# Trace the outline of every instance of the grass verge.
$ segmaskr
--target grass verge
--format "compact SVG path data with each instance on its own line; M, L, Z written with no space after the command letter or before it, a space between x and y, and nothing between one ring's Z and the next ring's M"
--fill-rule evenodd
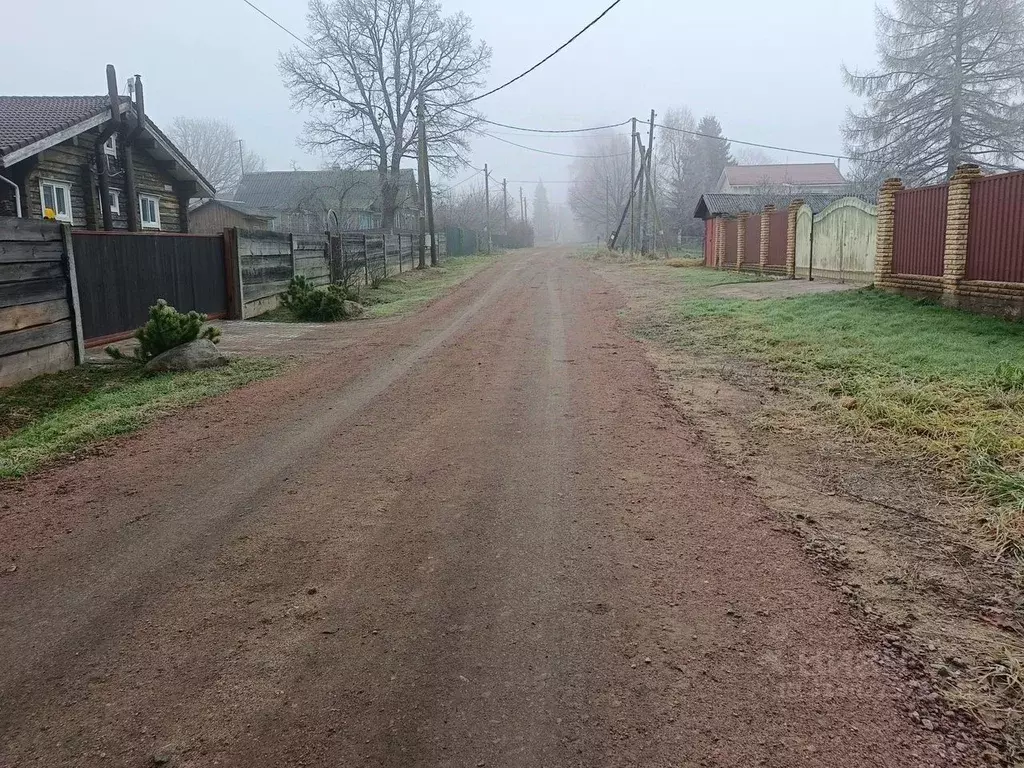
M444 259L441 266L422 270L411 270L396 274L382 281L375 287L365 286L360 289L360 301L367 308L364 317L373 318L389 317L411 311L436 298L460 283L470 278L492 263L497 256L472 256ZM283 306L252 319L265 322L302 322Z
M642 330L641 335L679 347L726 351L755 360L811 385L822 397L813 407L823 408L851 430L930 458L962 485L980 495L996 508L987 525L1000 553L1024 556L1024 325L961 312L869 289L755 301L712 297L702 290L738 276L705 269L670 270L689 290Z
M393 316L414 310L475 275L494 262L495 256L472 256L445 259L439 267L404 272L384 281L374 288L368 288L360 293L367 306L367 316L376 318Z
M40 376L11 388L0 390L0 478L20 477L56 458L67 455L97 440L134 431L170 411L270 376L280 369L281 363L265 359L237 359L226 367L196 372L147 376L139 365L128 363L82 366L55 374Z

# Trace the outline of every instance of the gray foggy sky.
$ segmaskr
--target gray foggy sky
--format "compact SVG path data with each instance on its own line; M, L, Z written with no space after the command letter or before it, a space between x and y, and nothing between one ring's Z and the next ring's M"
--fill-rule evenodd
M863 0L784 0L770 5L757 0L733 0L727 3L690 0L626 0L580 40L528 78L478 104L486 118L530 127L563 128L609 123L686 104L698 116L714 112L729 137L826 152L841 152L839 124L851 99L841 82L840 63L863 67L874 64L873 3ZM105 92L104 65L114 63L122 84L134 72L144 76L149 116L165 129L177 114L232 121L250 148L266 157L269 169L289 169L293 160L308 169L320 163L296 145L304 119L293 111L276 67L278 52L295 41L239 0L175 0L173 12L133 3L107 2L99 12L86 3L57 0L47 3L18 3L7 10L7 26L20 32L5 37L4 60L24 64L0 69L0 94L99 94ZM494 52L489 84L500 84L542 58L607 6L609 0L519 0L515 4L484 0L442 0L445 12L464 11L474 19L476 36L489 42ZM552 198L563 198L569 160L527 152L484 137L474 140L474 165L490 164L497 179L550 181ZM305 31L305 3L300 0L253 0L300 37ZM574 152L573 138L504 135L515 142L554 151ZM777 161L814 161L775 153Z

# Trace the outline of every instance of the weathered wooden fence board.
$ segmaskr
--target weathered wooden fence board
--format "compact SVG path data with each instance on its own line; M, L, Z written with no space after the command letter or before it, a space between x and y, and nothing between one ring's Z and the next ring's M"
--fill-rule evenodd
M87 341L96 344L131 333L147 320L149 307L161 298L180 311L197 311L222 318L228 310L223 236L208 236L132 233L73 232L84 335Z
M280 295L287 289L288 284L295 272L293 237L289 234L261 231L237 230L236 238L242 285L242 318L249 318L277 308L280 304Z
M875 207L857 198L847 197L833 202L813 218L813 242L811 258L811 275L816 278L846 282L869 283L873 281L876 250L877 212Z
M62 370L74 366L84 355L80 338L76 338L75 289L71 279L73 254L65 253L70 247L70 239L59 224L47 221L10 218L0 218L0 386L8 386L40 374Z

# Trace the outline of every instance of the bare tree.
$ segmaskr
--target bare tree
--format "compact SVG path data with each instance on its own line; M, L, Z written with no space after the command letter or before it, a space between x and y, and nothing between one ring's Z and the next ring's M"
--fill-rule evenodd
M492 55L486 43L473 44L470 19L463 13L443 17L438 0L309 0L307 47L296 47L280 56L279 68L296 106L313 111L315 116L305 125L304 144L346 165L377 169L381 190L383 226L392 229L400 186L398 175L403 158L415 157L417 141L416 108L422 98L428 113L427 139L433 164L446 174L465 164L469 137L479 118L470 107L448 108L469 98L481 86Z
M233 196L243 172L265 171L266 167L264 158L239 144L240 139L234 126L226 122L209 118L192 118L178 115L172 123L169 132L170 137L175 144L222 196Z
M691 111L686 106L667 110L663 119L666 129L659 132L655 153L658 175L661 212L665 220L662 224L676 234L689 233L697 228L700 224L692 218L697 201L702 193L701 182L697 159L697 139L693 133L697 127L696 121Z
M570 168L571 185L568 196L569 207L584 236L589 240L607 241L617 225L623 210L628 203L631 186L630 173L630 140L627 135L613 132L604 132L581 139L578 146L580 157L574 160ZM541 236L541 226L538 222L538 236Z
M850 152L880 170L895 170L907 180L918 182L931 181L953 173L960 162L975 162L990 169L1008 169L1022 160L1021 141L1024 134L1024 2L1020 0L895 0L893 10L876 8L876 26L881 67L876 71L863 74L844 69L845 78L852 91L868 100L862 112L849 111L843 132Z

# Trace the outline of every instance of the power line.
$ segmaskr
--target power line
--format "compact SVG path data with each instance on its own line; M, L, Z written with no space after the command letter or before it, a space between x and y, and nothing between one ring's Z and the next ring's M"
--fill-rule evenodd
M268 14L248 0L242 0L242 1L269 21L296 40L312 50L316 51L308 42L300 37L284 26Z
M579 159L603 159L628 156L631 153L622 153L602 155L586 155L563 153L540 149L523 145L517 143L490 133L482 132L482 135L486 136L506 144L536 153L560 157Z
M506 88L525 77L540 67L574 42L596 24L613 9L623 1L621 0L614 0L614 2L597 17L557 49L533 66L516 77L493 89L470 99L449 106L460 106L476 102Z
M574 134L592 132L613 129L626 126L630 123L629 119L614 124L572 129L542 129L522 127L503 123L468 114L454 108L451 110L465 117L469 117L490 125L528 133L545 134Z
M447 187L446 191L450 191L462 185L471 181L481 175L484 171L480 169L475 169L477 173L475 173L463 180L452 185Z
M782 152L812 156L842 159L858 162L877 162L862 158L858 158L832 153L821 153L812 151L796 149L739 140L723 136L704 133L655 123L655 127L662 129L693 136L720 140L730 143ZM638 119L638 124L650 125L650 121Z

